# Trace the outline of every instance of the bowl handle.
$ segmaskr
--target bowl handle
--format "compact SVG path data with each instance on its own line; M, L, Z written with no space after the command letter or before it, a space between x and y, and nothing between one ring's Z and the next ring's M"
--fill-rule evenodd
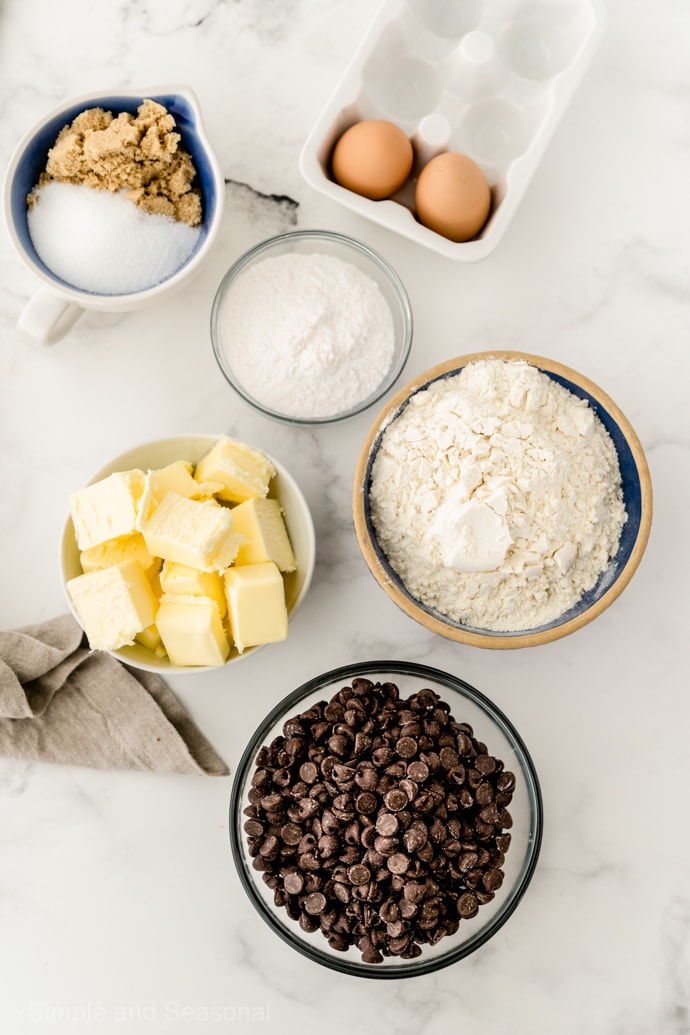
M46 345L54 344L64 337L77 321L84 311L82 307L57 295L46 288L40 287L30 299L17 322L18 329Z

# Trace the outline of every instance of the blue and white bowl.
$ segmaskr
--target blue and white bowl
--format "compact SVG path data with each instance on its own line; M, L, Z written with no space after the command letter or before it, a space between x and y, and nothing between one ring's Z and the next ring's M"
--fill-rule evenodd
M200 268L220 230L225 201L224 178L204 128L198 98L188 86L171 86L146 89L93 92L76 97L52 110L26 133L17 146L6 170L3 194L4 214L9 236L17 255L45 287L77 306L104 311L127 311L140 308L157 299L163 289L167 293L187 282ZM128 112L134 115L145 99L151 99L163 105L174 117L182 148L190 154L196 167L203 206L203 221L195 248L182 267L160 285L127 294L104 295L75 288L52 272L37 254L29 233L27 218L27 197L37 182L60 130L86 109L100 107L113 113Z
M454 641L487 648L500 649L534 646L568 635L592 621L614 602L629 583L641 560L647 544L652 520L652 486L648 467L642 446L630 423L614 401L588 378L553 360L516 351L498 351L471 354L449 360L421 374L397 392L378 415L362 447L355 473L353 493L353 513L357 537L365 559L373 575L389 596L404 612L430 630ZM372 520L369 491L372 469L385 429L404 409L412 397L435 381L455 376L470 362L489 358L524 361L531 364L578 397L587 400L613 440L620 466L623 500L627 515L616 552L594 586L558 618L539 627L513 632L491 631L462 624L428 606L412 596L379 544Z

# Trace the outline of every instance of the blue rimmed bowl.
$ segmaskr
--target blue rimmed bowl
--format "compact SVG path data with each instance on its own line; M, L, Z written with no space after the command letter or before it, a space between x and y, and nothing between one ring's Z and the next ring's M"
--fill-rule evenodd
M4 215L10 239L17 255L44 286L75 305L95 310L126 311L137 309L157 300L163 289L167 293L186 283L201 267L220 231L225 202L225 188L223 175L205 130L198 98L188 86L170 85L141 89L114 89L86 93L75 97L54 108L28 130L17 145L6 170L3 194ZM29 233L27 218L27 196L36 185L60 130L87 109L98 107L114 113L127 112L133 115L146 98L162 104L174 118L181 138L180 146L191 155L197 172L203 207L203 220L195 249L181 268L159 285L126 294L108 295L76 289L50 270L36 252Z
M370 571L388 595L402 610L429 630L454 641L487 648L502 649L535 646L566 636L592 621L613 603L629 583L643 556L650 532L652 516L652 490L650 474L642 446L631 424L613 400L589 379L561 363L542 357L516 351L497 351L470 354L449 360L421 374L395 394L376 418L361 449L355 472L353 491L353 515L358 542ZM457 375L468 363L489 358L526 361L576 396L587 401L610 435L618 456L623 500L627 514L616 552L594 586L563 614L544 625L512 632L494 631L472 627L457 621L427 605L412 595L380 545L373 520L370 496L372 469L386 429L405 409L413 397L434 382Z

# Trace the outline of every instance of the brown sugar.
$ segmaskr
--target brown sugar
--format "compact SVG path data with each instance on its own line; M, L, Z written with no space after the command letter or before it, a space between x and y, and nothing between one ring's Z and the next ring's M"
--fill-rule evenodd
M34 191L52 181L65 182L111 192L125 191L128 199L145 211L166 216L195 227L203 220L200 190L193 186L196 170L191 156L179 147L181 138L173 116L158 102L147 99L139 106L136 117L126 111L116 115L99 107L86 109L60 131ZM37 199L33 191L26 199L30 208Z

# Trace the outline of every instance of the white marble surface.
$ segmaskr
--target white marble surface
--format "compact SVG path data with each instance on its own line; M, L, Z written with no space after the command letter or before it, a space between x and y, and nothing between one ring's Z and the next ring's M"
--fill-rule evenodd
M111 457L138 441L185 431L229 432L268 450L293 470L313 509L319 546L314 585L285 642L232 670L171 679L172 687L232 766L261 715L286 691L325 668L378 656L422 661L457 673L492 697L511 716L532 751L543 785L547 823L539 869L520 909L487 947L437 976L396 983L343 979L302 959L273 938L244 896L230 861L226 813L232 780L107 773L0 761L0 1031L9 1035L48 1033L315 1031L437 1035L451 1029L482 1035L677 1035L690 1031L690 894L687 528L690 493L687 336L690 323L690 135L690 10L684 0L611 0L603 43L538 170L519 212L495 254L479 265L456 265L322 200L301 181L297 161L302 142L370 22L370 0L235 0L120 0L114 2L3 0L0 4L0 150L3 166L27 126L64 98L92 89L186 81L197 93L227 181L227 208L221 243L197 281L163 306L123 316L86 315L64 342L48 350L21 337L14 325L35 284L0 236L0 623L9 629L64 611L56 557L68 493ZM550 646L515 653L464 648L427 634L389 604L363 565L349 514L354 461L372 415L317 433L286 430L253 414L228 391L212 359L208 329L211 300L224 269L252 242L294 226L342 229L378 248L395 264L409 289L417 325L407 376L454 355L492 346L525 349L576 366L610 393L632 421L647 453L655 492L655 519L644 561L622 598L592 625Z

